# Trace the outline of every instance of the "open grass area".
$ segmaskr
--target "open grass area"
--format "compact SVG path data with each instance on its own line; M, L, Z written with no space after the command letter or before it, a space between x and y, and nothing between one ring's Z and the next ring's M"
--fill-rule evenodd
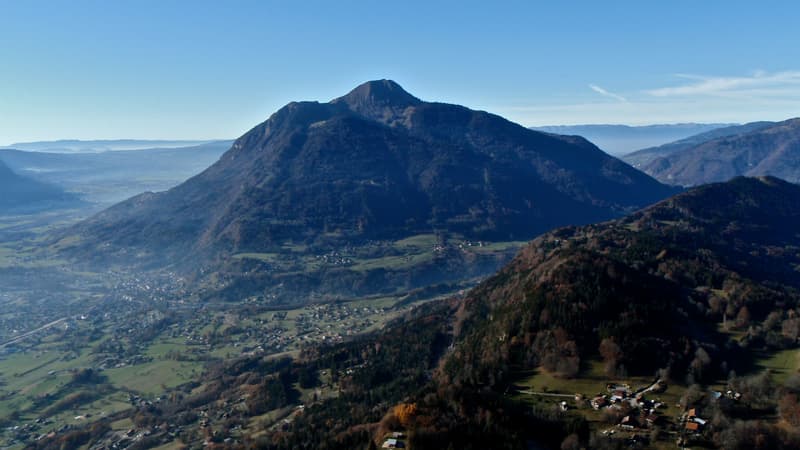
M393 242L393 246L398 249L417 249L430 250L436 245L439 240L435 234L420 234Z
M400 270L409 268L419 264L427 263L434 259L434 254L432 250L422 253L410 254L369 259L364 259L356 260L356 263L350 269L363 272L378 269L393 270Z
M158 360L152 362L138 365L109 369L104 372L112 384L116 387L137 392L151 396L161 394L167 389L174 388L195 378L202 372L202 364L195 362L190 362L167 360Z
M278 253L241 253L233 256L233 258L238 259L252 259L265 262L273 262L280 261L282 255Z
M186 345L180 338L164 338L158 340L149 346L146 351L145 354L154 358L155 359L163 359L167 357L168 353L173 352L179 352L186 349Z
M0 418L13 412L27 410L33 406L33 399L38 396L57 393L61 387L69 383L71 376L70 370L85 367L88 361L88 350L74 357L70 353L46 352L29 352L10 355L0 361L0 379L3 383L0 387Z
M474 245L470 247L470 251L481 254L500 252L512 250L519 250L529 243L526 241L509 241L507 242L482 242L480 246L476 246Z
M619 380L611 380L603 374L602 362L596 361L590 361L579 376L575 378L565 378L559 377L541 369L535 369L531 371L519 373L520 377L515 384L527 390L536 392L566 394L572 395L579 393L585 396L592 396L606 392L606 387L609 382L621 381Z
M64 424L81 425L87 422L91 422L118 412L128 410L132 407L127 398L127 394L120 392L113 392L87 403L78 404L50 417L55 424Z
M800 349L788 349L770 353L760 353L756 360L756 367L760 370L770 370L776 383L782 385L788 377L799 373L800 369Z
M133 420L129 418L125 418L120 420L115 421L110 424L112 430L118 431L122 431L130 429L134 426Z

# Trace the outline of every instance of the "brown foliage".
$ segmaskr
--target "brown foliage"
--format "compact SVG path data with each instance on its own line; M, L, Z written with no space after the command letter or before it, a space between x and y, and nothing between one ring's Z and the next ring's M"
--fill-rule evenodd
M417 412L417 407L416 403L402 403L396 406L395 405L393 412L399 421L401 426L407 429L411 424L415 417Z
M800 427L800 402L799 404L797 394L793 393L787 393L781 397L778 403L778 409L782 418L788 422L791 425L795 427Z

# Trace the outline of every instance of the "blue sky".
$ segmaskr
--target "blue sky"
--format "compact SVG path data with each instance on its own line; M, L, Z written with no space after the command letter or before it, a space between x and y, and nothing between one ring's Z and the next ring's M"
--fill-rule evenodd
M108 138L197 139L237 137L290 100L330 100L368 79L391 78L424 100L452 102L497 113L525 125L593 123L737 122L786 119L800 114L800 2L676 1L494 2L446 1L362 2L342 0L323 2L279 1L38 1L0 0L0 145L21 141L66 138Z

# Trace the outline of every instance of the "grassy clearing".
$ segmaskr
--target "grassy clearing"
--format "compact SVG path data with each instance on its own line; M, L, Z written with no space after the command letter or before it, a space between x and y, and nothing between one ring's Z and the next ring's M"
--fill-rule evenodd
M164 338L153 344L148 347L145 355L152 357L155 359L164 359L169 352L180 352L186 350L186 345L180 338L168 339Z
M760 354L756 360L756 366L759 370L770 370L776 383L782 385L790 375L798 374L800 367L800 350L796 349L788 349L776 352Z
M507 242L482 242L481 246L473 246L469 248L469 250L480 254L484 254L514 250L519 250L529 243L527 241L511 241Z
M130 418L127 418L112 422L110 425L113 431L120 431L127 430L134 427L134 423Z
M601 393L605 393L607 384L617 380L611 380L602 373L602 362L591 360L580 377L570 379L558 377L550 373L540 369L535 369L532 371L520 373L520 378L516 384L530 391L551 393L568 394L570 395L578 393L588 396L593 396Z
M0 361L0 416L6 416L12 412L25 410L33 407L33 400L36 396L57 393L61 387L71 380L70 370L80 368L88 367L89 355L87 349L75 357L71 357L68 353L51 351L45 352L38 351L13 354Z
M353 270L363 272L380 269L391 270L400 270L409 268L419 264L427 263L434 259L434 255L432 251L415 254L395 256L390 256L379 258L358 260L350 269Z
M373 298L365 299L361 299L348 302L348 304L352 306L357 308L361 307L380 308L391 308L396 302L400 300L401 296L386 296L382 297Z
M282 255L278 253L241 253L233 256L234 259L251 259L266 262L275 262L280 261Z
M432 249L436 245L439 240L435 234L422 234L413 236L393 242L393 246L398 249L402 250L412 248L428 250Z
M65 424L80 425L132 408L127 398L127 394L119 392L114 392L93 401L83 404L76 405L50 417L56 424Z
M161 360L144 364L111 369L104 372L114 386L152 396L163 393L167 389L174 388L193 379L202 372L202 364L194 362L188 362L168 360Z

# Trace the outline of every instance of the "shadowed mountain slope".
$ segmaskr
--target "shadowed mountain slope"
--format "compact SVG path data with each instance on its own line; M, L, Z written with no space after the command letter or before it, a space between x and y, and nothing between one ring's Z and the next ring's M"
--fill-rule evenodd
M113 207L74 228L81 238L70 248L74 255L133 256L145 261L167 255L171 260L196 261L198 255L228 255L241 252L266 252L288 241L309 245L369 239L393 238L445 230L473 238L503 240L527 239L553 227L610 219L663 198L674 191L602 151L582 138L551 135L532 131L497 116L459 106L421 101L390 80L368 82L330 103L292 102L235 141L230 150L205 172L162 194L143 194Z
M641 165L641 169L665 183L686 186L690 186L713 182L725 181L736 176L756 176L771 175L795 183L800 181L800 119L791 119L786 121L758 127L753 131L715 139L684 149Z
M0 161L0 213L22 213L38 211L46 209L61 208L78 205L79 201L75 195L65 192L57 187L18 175L5 164Z

